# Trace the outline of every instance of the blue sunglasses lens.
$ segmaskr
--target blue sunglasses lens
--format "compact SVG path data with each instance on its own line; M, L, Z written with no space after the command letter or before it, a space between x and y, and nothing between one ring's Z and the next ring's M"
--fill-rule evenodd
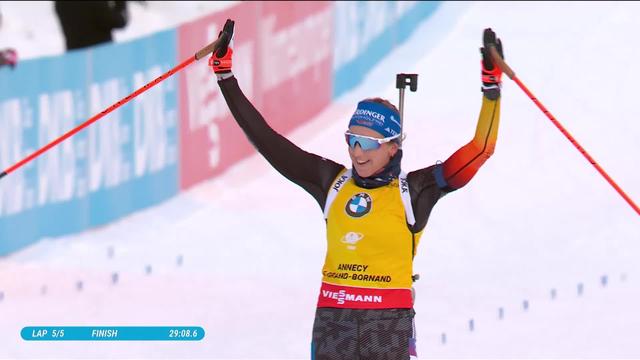
M375 140L351 134L345 134L347 142L351 148L355 148L358 143L364 152L365 151L377 149L380 147L380 144Z

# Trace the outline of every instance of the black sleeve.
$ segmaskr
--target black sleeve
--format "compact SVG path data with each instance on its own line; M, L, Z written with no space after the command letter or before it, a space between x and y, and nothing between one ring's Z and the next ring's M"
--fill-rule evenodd
M413 232L416 233L424 229L426 225L432 209L439 199L447 193L438 186L434 173L442 164L435 165L408 173L407 178L414 215L416 222L412 229Z
M342 165L314 154L306 152L272 129L258 111L245 96L238 85L236 78L233 76L218 82L228 106L236 121L254 146L278 172L304 189L314 197L323 210L328 191L336 177L345 167Z

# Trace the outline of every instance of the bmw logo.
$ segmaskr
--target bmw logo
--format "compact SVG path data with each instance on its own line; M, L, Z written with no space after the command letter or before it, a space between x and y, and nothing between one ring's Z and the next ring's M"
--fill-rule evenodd
M365 193L358 193L350 198L346 205L345 210L348 215L352 217L359 218L369 213L371 209L372 205L372 200L369 194Z

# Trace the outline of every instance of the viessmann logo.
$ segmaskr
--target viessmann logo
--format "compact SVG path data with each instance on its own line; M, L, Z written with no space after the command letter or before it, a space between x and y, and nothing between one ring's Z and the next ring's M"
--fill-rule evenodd
M364 295L347 293L346 290L341 290L337 292L332 291L328 290L322 290L322 296L327 299L337 300L337 304L341 305L345 303L345 301L357 302L376 303L383 303L383 295Z

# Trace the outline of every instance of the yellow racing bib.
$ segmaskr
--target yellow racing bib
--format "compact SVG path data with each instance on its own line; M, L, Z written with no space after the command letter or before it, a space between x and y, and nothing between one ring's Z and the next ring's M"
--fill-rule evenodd
M413 257L421 232L413 235L408 226L415 222L411 205L405 173L387 185L373 189L359 188L351 177L351 170L346 170L339 175L330 191L325 208L325 217L327 221L327 252L323 272L323 281L317 307L370 308L411 308L413 304L411 294Z

